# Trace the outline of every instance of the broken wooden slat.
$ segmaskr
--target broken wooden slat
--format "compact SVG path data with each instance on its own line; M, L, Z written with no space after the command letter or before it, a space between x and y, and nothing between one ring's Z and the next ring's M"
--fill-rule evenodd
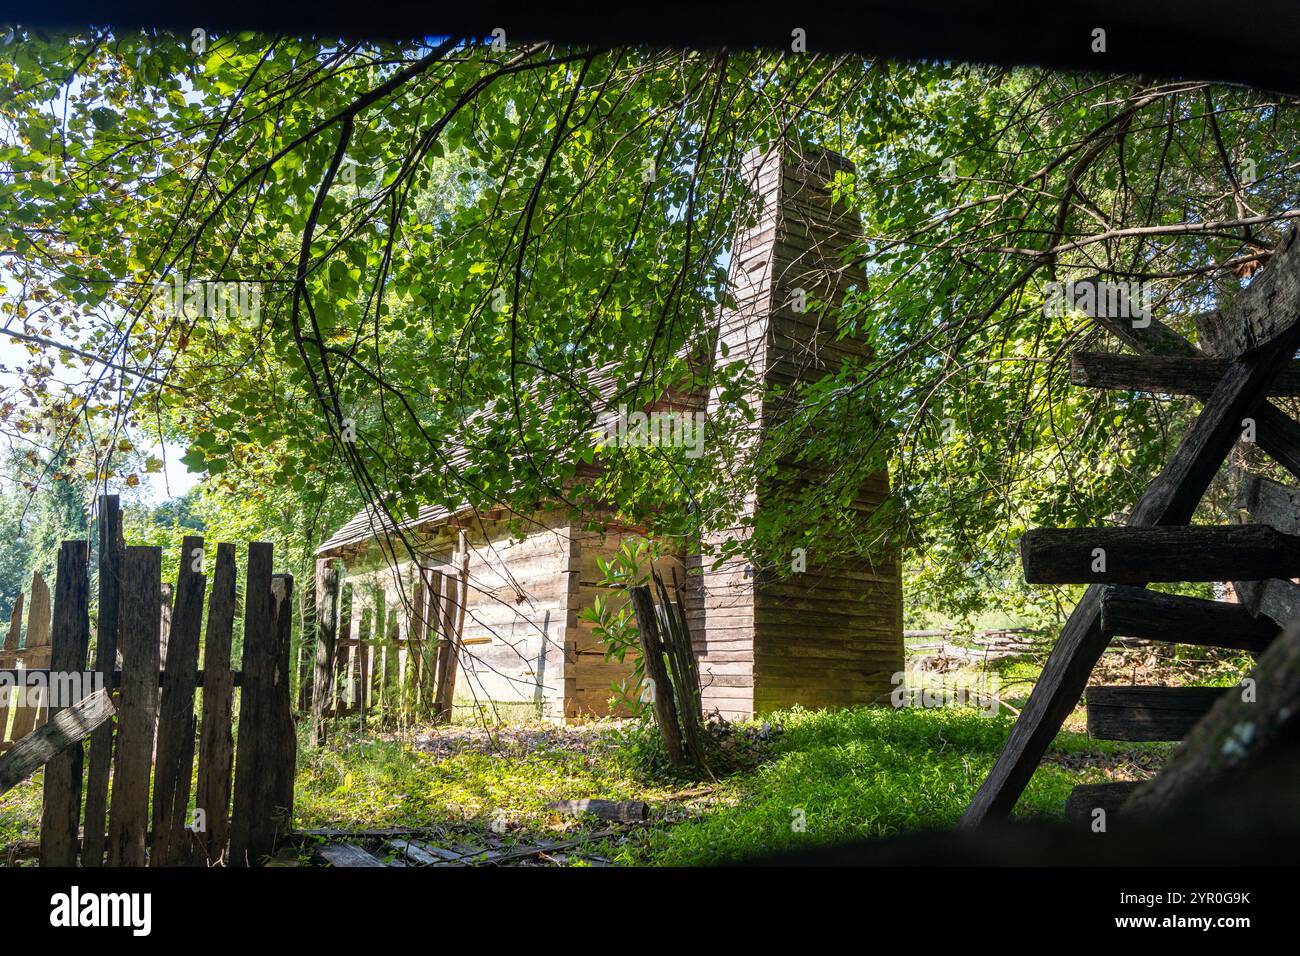
M670 764L678 767L686 762L673 689L664 660L664 648L660 636L654 603L649 587L639 584L628 589L635 615L645 676L654 711Z
M229 866L255 866L274 852L277 828L272 799L276 779L275 768L271 765L273 745L270 739L278 722L275 713L276 688L274 684L278 643L272 587L272 544L254 541L248 545L243 660L244 683L242 688L231 818Z
M976 826L992 815L1008 815L1069 712L1073 709L1109 640L1100 627L1100 586L1090 586L1067 622L1004 747L963 816L962 826ZM1243 417L1261 406L1262 393L1278 369L1289 361L1300 338L1300 329L1296 328L1250 359L1234 361L1161 473L1151 483L1127 519L1132 528L1186 523L1239 435Z
M131 546L125 549L122 567L122 630L120 636L123 677L118 706L118 735L115 755L110 811L108 854L109 866L145 866L151 769L158 695L159 647L161 588L161 550L156 547Z
M647 805L644 801L633 800L629 801L619 801L591 798L558 801L548 804L546 808L563 815L580 816L588 814L605 820L621 822L638 822L646 819L648 810Z
M4 793L32 775L49 761L69 748L78 747L84 738L114 714L114 708L107 689L101 689L72 707L63 709L48 723L25 738L0 757L0 794Z
M1095 583L1144 584L1148 582L1251 580L1300 576L1300 538L1264 525L1228 525L1062 529L1046 528L1027 531L1020 541L1025 580L1029 583Z
M98 611L95 668L106 687L112 687L117 666L119 632L122 549L122 524L119 495L101 495L99 499L98 529L99 563L98 588ZM113 721L107 721L90 737L86 789L84 838L81 855L82 866L97 867L102 864L105 852L109 778L113 753Z
M177 865L189 856L189 844L185 831L193 769L195 725L194 704L206 577L202 570L204 539L200 536L184 536L168 642L167 679L161 687L153 801L153 826L150 862L153 866Z
M431 852L421 843L406 839L388 841L385 845L388 849L409 862L419 865L432 865L448 858Z
M1126 354L1087 352L1076 352L1071 355L1071 383L1080 386L1116 390L1129 390L1162 394L1200 396L1210 392L1227 369L1228 360L1203 357L1169 356L1138 356ZM1300 396L1300 362L1292 362L1268 385L1266 394L1274 396Z
M368 852L355 844L343 843L333 843L320 847L316 852L334 867L385 867L384 863Z
M1241 605L1160 593L1140 588L1116 585L1104 588L1101 606L1101 628L1108 635L1140 638L1195 645L1237 649L1258 652L1267 647L1277 635L1279 629L1273 622L1253 616Z
M20 591L15 598L11 615L10 625L3 644L0 648L0 664L10 665L16 661L21 628L24 594ZM17 692L15 688L7 687L0 687L0 746L8 739L7 730L9 723L10 702L13 695Z
M26 633L22 656L25 668L31 669L46 666L48 662L48 650L51 619L50 594L43 576L38 572L34 572L30 592ZM38 713L43 707L44 693L39 691L29 692L19 699L13 709L10 739L16 742L31 732L37 724Z
M1226 691L1216 687L1169 687L1132 685L1128 686L1090 686L1087 690L1087 725L1089 734L1097 739L1127 741L1179 741L1202 718Z
M1067 798L1065 805L1065 818L1068 823L1091 827L1096 822L1095 811L1100 810L1104 811L1105 824L1108 830L1118 813L1119 809L1139 785L1137 781L1125 781L1094 784L1083 784L1075 786Z
M89 695L91 688L82 689L89 641L89 620L88 541L62 541L57 560L55 601L53 611L50 695L51 715ZM41 843L40 866L70 867L76 865L78 832L82 801L83 748L78 744L69 747L48 762L44 779L40 834ZM70 693L77 700L60 699Z

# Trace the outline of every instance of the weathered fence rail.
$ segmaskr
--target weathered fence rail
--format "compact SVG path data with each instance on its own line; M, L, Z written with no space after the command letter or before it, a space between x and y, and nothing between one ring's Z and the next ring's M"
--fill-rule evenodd
M5 709L10 747L0 758L0 793L45 766L39 854L42 866L253 865L270 855L291 824L297 746L289 690L293 577L272 574L272 545L252 542L248 549L240 671L232 667L237 571L234 545L218 544L211 592L207 587L204 539L186 536L172 599L164 602L160 547L122 547L117 496L100 498L99 600L94 667L88 667L90 636L89 549L86 541L65 542L60 550L52 612L45 583L36 577L28 607L27 641L19 648L17 625L11 626L0 662L0 707ZM191 797L197 755L197 788Z

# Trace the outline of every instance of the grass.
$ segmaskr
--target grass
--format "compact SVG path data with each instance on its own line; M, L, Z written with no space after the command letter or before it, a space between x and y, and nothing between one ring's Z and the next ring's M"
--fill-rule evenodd
M297 813L299 826L375 827L462 824L485 826L504 819L515 833L543 832L561 824L545 807L550 801L586 797L648 800L655 808L649 829L601 852L621 863L660 865L699 865L824 842L887 836L908 830L950 827L957 821L1000 750L1013 722L1011 716L986 717L973 708L864 708L812 711L797 708L767 716L767 723L781 732L751 755L758 763L720 778L705 797L687 802L674 799L684 791L698 791L700 781L673 777L655 758L650 732L635 725L607 722L577 729L531 727L512 732L503 749L492 753L483 741L436 754L402 740L348 740L308 753L300 762ZM1167 748L1101 743L1075 733L1062 733L1019 803L1017 814L1058 817L1074 784L1108 779L1117 763L1158 762ZM753 733L760 724L741 725Z
M470 831L506 827L511 837L526 838L578 826L546 809L551 801L588 797L647 800L652 806L651 825L598 849L615 862L645 865L701 865L818 843L880 837L911 830L950 827L956 822L1000 751L1014 720L1008 713L991 718L975 708L862 708L812 711L796 708L766 716L772 732L760 731L762 722L734 726L726 741L733 759L717 781L686 780L669 772L652 728L630 721L605 721L565 728L534 722L485 730L462 725L440 728L420 736L363 736L341 724L327 746L299 748L295 826L345 828L451 826ZM1146 775L1161 764L1170 746L1101 743L1068 729L1060 734L1018 804L1017 814L1059 817L1070 789L1077 783ZM40 804L39 775L0 797L0 846L37 838ZM1020 676L1016 665L1007 665L1005 677ZM1078 711L1066 727L1080 726Z

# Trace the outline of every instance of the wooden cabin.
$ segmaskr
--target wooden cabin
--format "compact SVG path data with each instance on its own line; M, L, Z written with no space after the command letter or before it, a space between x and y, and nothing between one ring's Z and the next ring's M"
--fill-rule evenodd
M449 569L459 533L464 529L469 551L467 601L455 700L557 720L610 713L613 685L627 678L632 662L609 661L579 613L604 592L596 559L616 553L624 537L637 532L608 523L595 532L558 507L515 505L513 511L480 512L467 505L455 511L428 506L402 525L402 537L416 542L422 568ZM814 707L886 702L903 665L901 563L896 549L820 564L812 554L802 574L770 581L732 560L715 567L717 550L742 528L707 529L692 553L677 556L687 580L685 602L700 665L705 711L740 720L793 704ZM795 297L832 302L850 285L867 281L843 256L857 229L856 216L832 200L829 183L847 162L831 152L750 151L742 166L758 215L736 238L728 272L735 305L720 310L714 362L745 360L754 370L756 422L738 453L756 451L766 429L786 411L770 390L833 373L846 357L866 355L866 343L836 334L833 317L798 308ZM318 559L338 559L352 588L351 619L340 627L354 638L404 641L424 625L401 610L424 601L417 564L375 511L367 508L318 548ZM854 505L865 517L889 495L886 474L868 480ZM777 490L764 484L746 497L750 513L776 506ZM720 396L703 391L680 400L678 407L715 410ZM817 479L792 466L780 478L784 487Z

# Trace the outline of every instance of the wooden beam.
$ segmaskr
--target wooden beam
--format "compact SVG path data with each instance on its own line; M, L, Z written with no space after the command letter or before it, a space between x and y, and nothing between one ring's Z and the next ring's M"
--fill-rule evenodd
M1300 242L1296 242L1297 232L1295 226L1288 228L1275 248L1268 266L1254 279L1249 287L1236 295L1227 306L1202 317L1198 324L1199 333L1211 353L1219 357L1236 358L1269 346L1291 331L1300 315Z
M1115 585L1104 588L1101 603L1101 627L1107 636L1122 636L1166 641L1174 643L1237 649L1258 652L1264 650L1276 637L1279 629L1273 622L1252 616L1242 605L1160 593L1141 588Z
M1087 726L1089 734L1097 739L1123 741L1177 741L1182 739L1200 719L1207 714L1219 698L1230 691L1217 687L1174 687L1130 685L1126 686L1092 686L1087 688Z
M1058 730L1079 699L1093 669L1109 641L1100 624L1101 586L1090 586L1068 620L1004 748L962 818L962 826L977 826L990 816L1003 817L1010 812ZM1240 433L1242 418L1260 405L1262 393L1279 368L1288 362L1300 339L1300 331L1296 327L1251 358L1235 361L1205 402L1202 411L1161 473L1153 480L1129 516L1128 525L1139 527L1186 523Z
M1256 442L1270 457L1300 479L1300 424L1270 402L1265 401L1258 404L1251 414L1256 422ZM1198 348L1154 317L1144 328L1134 328L1129 321L1105 317L1093 319L1140 355L1180 355L1196 357L1207 357ZM1210 316L1217 315L1217 311L1194 317L1198 327L1203 326Z
M101 689L75 705L61 710L47 723L18 742L0 758L0 794L4 793L33 774L53 758L76 746L96 728L114 715L115 711L107 689Z
M1071 382L1076 385L1103 389L1136 391L1175 395L1203 396L1212 390L1227 369L1228 360L1178 356L1138 356L1126 354L1091 352L1076 352L1071 355ZM1300 362L1293 361L1269 384L1266 394L1277 396L1300 396Z
M1026 582L1038 584L1095 583L1139 584L1165 582L1247 580L1300 576L1300 536L1285 534L1265 525L1228 525L1058 529L1033 529L1021 537L1021 554Z

